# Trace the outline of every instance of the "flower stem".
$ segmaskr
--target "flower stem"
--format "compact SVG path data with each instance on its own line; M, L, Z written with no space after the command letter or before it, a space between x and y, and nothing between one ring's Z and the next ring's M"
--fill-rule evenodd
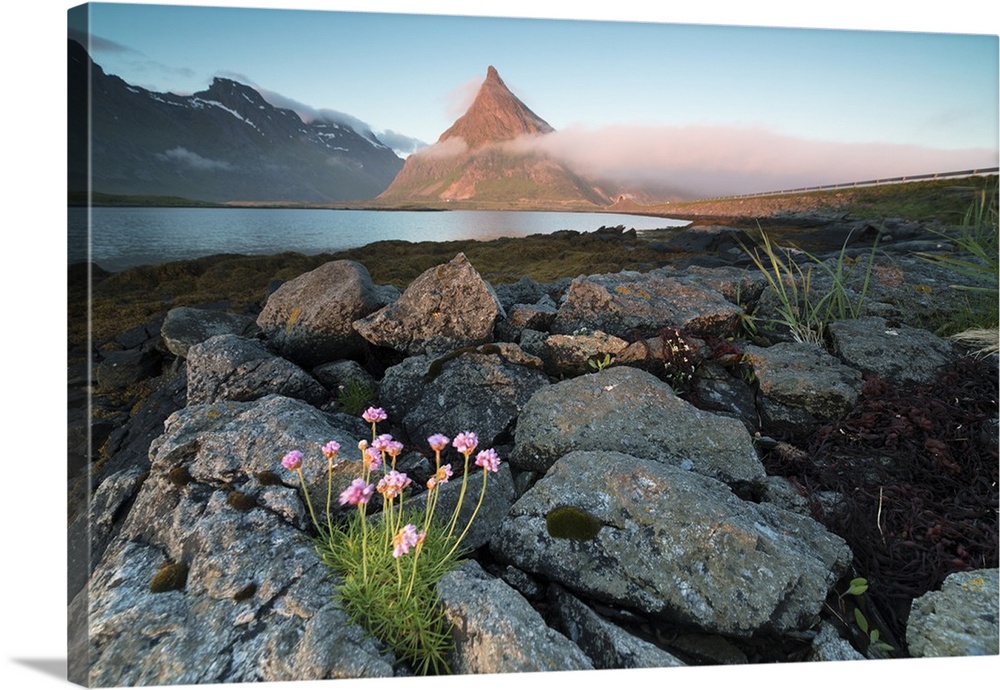
M297 471L300 477L300 481L302 486L304 496L312 518L313 523L318 532L322 532L315 514L310 498L308 488L301 468L298 468Z
M488 472L484 467L483 474L483 484L477 504L464 529L447 555L443 560L450 558L457 549L468 532L483 502L486 489Z
M471 452L467 452L462 454L464 455L464 465L462 483L459 497L450 522L448 533L446 538L449 539L452 537L454 529L456 525L459 513L463 503L467 487L469 459Z
M328 535L332 535L333 533L331 511L332 487L332 459L328 464L328 485L326 507L327 524L328 530Z
M367 532L366 509L366 505L363 503L359 505L359 514L361 522L362 538L362 545L361 549L362 561L362 576L363 580L367 580Z

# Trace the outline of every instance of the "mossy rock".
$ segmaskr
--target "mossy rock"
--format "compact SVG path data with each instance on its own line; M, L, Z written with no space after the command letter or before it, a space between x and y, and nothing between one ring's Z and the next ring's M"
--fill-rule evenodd
M602 522L596 517L584 510L573 506L560 506L546 513L546 528L549 535L554 538L587 541L595 538L603 526Z
M188 574L188 566L183 562L163 565L150 582L150 591L153 593L161 593L171 591L181 591L185 587Z

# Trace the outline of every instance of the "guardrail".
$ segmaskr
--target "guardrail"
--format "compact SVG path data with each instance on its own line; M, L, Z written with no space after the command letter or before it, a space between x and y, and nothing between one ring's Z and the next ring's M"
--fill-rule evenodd
M816 191L823 191L874 186L885 184L896 184L910 182L996 174L1000 171L997 167L958 171L887 178L883 178L871 180L787 189L778 191L760 192L722 197L716 199L752 198Z

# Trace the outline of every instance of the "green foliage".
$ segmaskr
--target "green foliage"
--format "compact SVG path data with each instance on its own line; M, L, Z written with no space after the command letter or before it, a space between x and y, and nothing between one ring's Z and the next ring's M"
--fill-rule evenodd
M950 285L952 289L963 291L967 296L965 309L957 313L952 313L937 327L937 332L942 335L966 334L972 331L996 330L998 322L1000 279L1000 242L998 238L998 195L995 187L989 190L982 189L967 209L957 234L953 236L941 233L942 237L955 245L958 254L920 254L923 259L951 270L966 280ZM995 332L992 336L992 351L996 351L996 337Z
M603 358L599 358L595 356L588 359L588 364L590 368L598 372L603 370L612 364L612 355L609 353L605 353Z
M805 265L794 258L794 250L775 246L766 232L761 231L758 246L751 249L741 244L744 251L763 275L770 290L778 300L777 318L767 320L773 325L785 328L796 342L824 344L826 326L831 321L860 317L868 291L877 243L873 247L867 261L859 292L853 298L849 283L857 264L849 260L846 252L850 236L845 241L840 252L832 264L820 260L806 251L798 250L810 263ZM823 271L830 280L831 286L825 293L819 293L814 284L814 268ZM758 317L752 316L754 334Z
M363 381L358 379L352 379L340 389L337 399L337 405L340 410L350 415L359 416L367 408L374 398L375 392L371 386Z
M361 522L366 516L356 512L345 521L334 526L334 532L318 542L318 551L323 562L342 577L335 599L352 622L360 625L373 636L387 644L400 659L411 665L415 672L422 675L448 673L447 656L453 645L450 625L444 615L435 591L436 582L457 564L459 557L457 550L451 550L457 539L447 536L447 526L433 520L418 553L411 553L400 559L393 558L391 547L385 543L386 526L381 515L369 520L367 538L375 543L366 545ZM402 517L404 524L421 522L421 511L407 510Z
M599 519L588 512L574 506L560 506L546 513L546 527L548 534L554 538L586 541L596 537L603 525Z
M882 640L880 631L876 628L872 627L861 609L860 603L855 603L852 614L854 623L863 635L868 648L876 650L883 654L894 651L894 647ZM867 592L869 587L867 579L862 577L855 577L849 583L847 589L838 595L837 602L840 613L834 612L843 624L848 624L844 618L845 610L845 598L849 596L855 597L860 601L861 597Z

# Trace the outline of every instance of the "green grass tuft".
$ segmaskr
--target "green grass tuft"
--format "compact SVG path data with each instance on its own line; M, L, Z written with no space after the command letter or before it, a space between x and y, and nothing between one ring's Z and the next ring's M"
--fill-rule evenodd
M452 549L456 540L447 538L447 528L434 521L429 527L426 539L419 549L419 568L412 568L414 552L393 559L391 546L385 542L385 532L379 524L381 515L369 519L367 531L366 565L367 577L362 572L362 532L360 515L355 513L347 521L335 526L332 534L319 542L318 550L323 561L343 578L336 595L339 604L352 622L360 625L375 637L389 645L400 659L410 664L416 673L423 675L437 675L449 672L447 657L453 645L450 626L439 603L435 589L436 582L457 564L460 554ZM400 523L423 524L424 511L407 509ZM401 596L400 583L405 587L413 578L410 597Z

